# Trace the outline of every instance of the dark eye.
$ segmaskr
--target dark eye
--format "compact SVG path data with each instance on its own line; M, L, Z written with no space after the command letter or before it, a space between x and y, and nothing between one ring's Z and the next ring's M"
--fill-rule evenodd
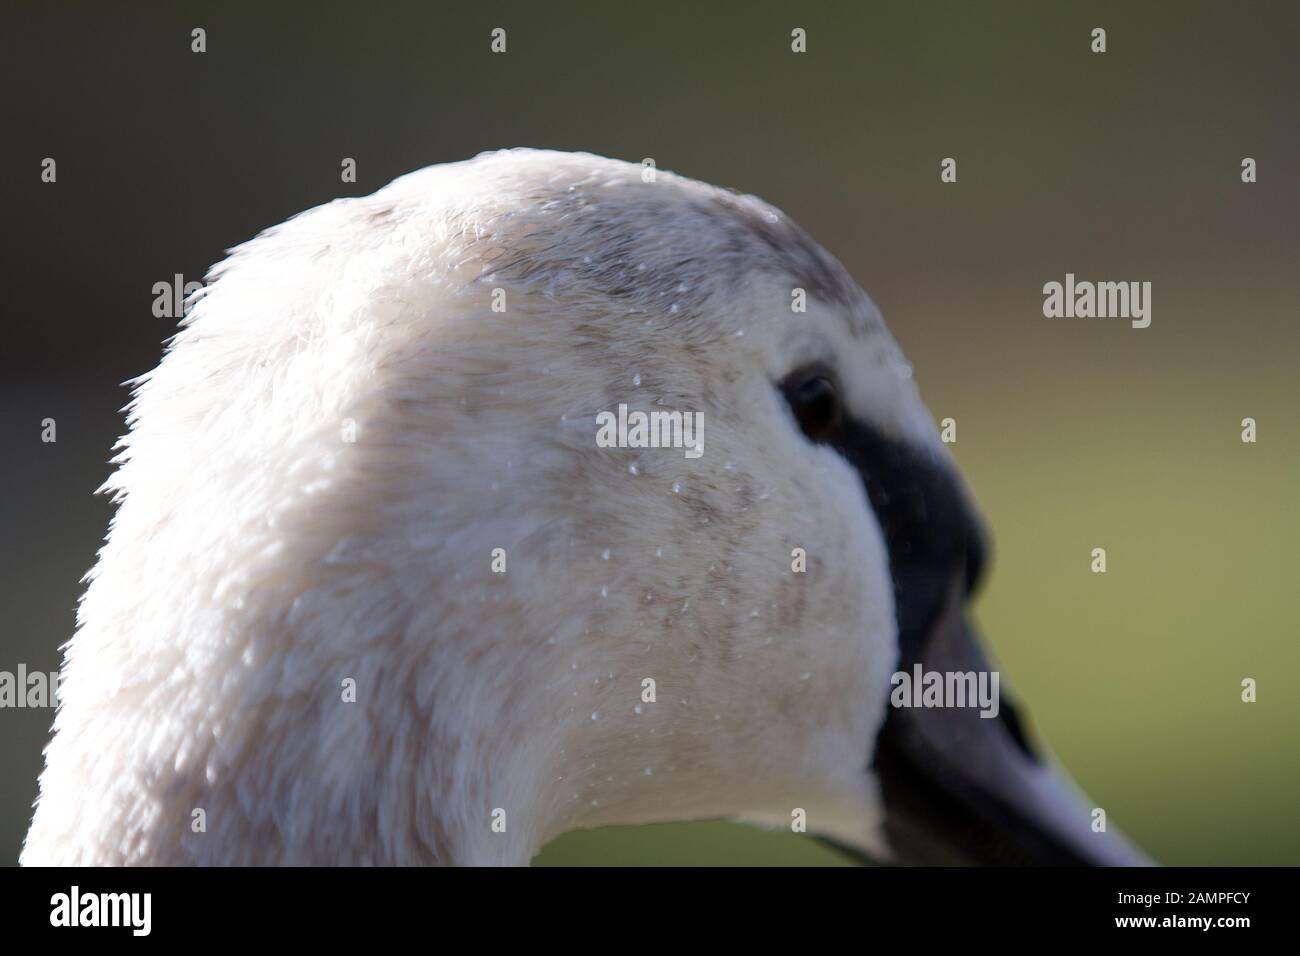
M782 391L805 435L814 441L826 441L839 426L841 419L841 401L840 392L832 373L823 366L814 366L797 371L788 376L781 385Z

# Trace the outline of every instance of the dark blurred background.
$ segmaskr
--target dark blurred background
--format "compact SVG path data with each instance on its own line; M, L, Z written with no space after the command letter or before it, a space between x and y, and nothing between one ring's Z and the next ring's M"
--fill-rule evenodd
M106 478L130 378L152 368L176 322L152 316L153 284L179 273L194 282L233 245L301 210L339 196L368 193L412 169L514 144L594 151L756 193L783 208L840 258L882 307L936 417L958 420L955 451L996 535L996 564L978 609L981 623L1034 726L1116 824L1168 864L1300 864L1300 647L1296 543L1300 536L1300 427L1297 423L1300 6L1295 3L908 3L863 4L414 4L7 4L0 25L2 331L0 350L0 670L54 669L111 508L91 493ZM573 833L545 848L539 863L837 863L841 858L807 839L715 822ZM52 711L3 709L0 713L0 862L13 862L26 829ZM1043 318L1041 287L1069 271L1083 279L1152 281L1153 325ZM1090 550L1108 548L1108 574L1089 573ZM808 54L790 53L791 28L807 29ZM939 183L942 158L958 160L958 183ZM1107 29L1108 53L1090 53L1090 29ZM489 53L489 32L507 29L508 53ZM1259 702L1240 702L1241 678L1259 681ZM1259 443L1240 442L1240 420L1257 419ZM207 29L207 53L190 53L192 27ZM1260 181L1243 185L1239 164L1255 157ZM57 159L57 184L40 182L42 158ZM357 159L357 183L340 183L342 158ZM57 419L57 444L39 440L44 417Z

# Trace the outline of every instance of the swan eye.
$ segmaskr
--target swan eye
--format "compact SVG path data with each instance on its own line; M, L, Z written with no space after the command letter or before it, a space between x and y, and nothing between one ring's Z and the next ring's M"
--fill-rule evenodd
M819 366L798 371L787 377L781 387L799 425L806 436L814 441L824 441L829 439L839 426L842 412L840 392L833 375L825 368Z

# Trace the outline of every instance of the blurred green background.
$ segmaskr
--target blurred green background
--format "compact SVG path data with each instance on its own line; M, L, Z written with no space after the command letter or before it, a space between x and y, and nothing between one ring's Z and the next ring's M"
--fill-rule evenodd
M355 4L7 5L1 23L3 334L0 338L0 669L54 669L111 508L92 493L105 477L127 394L119 383L152 367L175 323L151 316L152 284L179 272L198 280L224 249L305 208L338 196L369 193L402 172L512 144L590 150L756 193L783 208L837 255L877 301L910 359L932 412L958 421L957 455L995 535L996 554L977 616L1035 730L1117 825L1165 864L1300 864L1300 670L1298 326L1300 7L1293 3L892 3L840 5ZM716 822L572 833L544 848L538 863L844 863L810 839ZM29 819L50 711L0 710L0 861L14 861ZM1041 286L1069 271L1084 279L1152 281L1153 325L1043 318ZM508 54L488 53L490 29L508 29ZM1108 549L1108 574L1089 573L1091 548ZM358 183L339 183L341 158L357 158ZM941 158L957 158L958 183L939 183ZM808 54L789 52L792 27L808 30ZM58 444L40 443L40 419L58 420ZM208 53L189 53L192 27L208 30ZM43 157L57 158L58 184L38 181ZM1088 51L1093 26L1108 30L1108 53ZM1240 160L1258 160L1259 183L1240 183ZM1258 680L1259 702L1240 703L1241 678ZM1239 422L1257 419L1259 443L1242 444Z

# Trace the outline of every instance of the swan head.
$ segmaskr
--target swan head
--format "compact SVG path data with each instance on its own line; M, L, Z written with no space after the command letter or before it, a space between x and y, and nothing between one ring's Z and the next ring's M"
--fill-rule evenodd
M214 269L161 364L137 384L110 491L120 503L68 646L58 714L24 862L525 863L548 838L577 827L721 817L787 827L801 818L809 831L880 859L933 859L940 851L993 862L1123 861L1125 849L1089 827L1089 812L1030 749L1005 698L993 720L973 709L891 707L896 673L992 671L961 614L985 559L985 533L877 307L832 257L773 206L684 178L590 155L513 150L408 174L370 196L330 202L259 235ZM634 436L636 413L655 418L662 443Z

